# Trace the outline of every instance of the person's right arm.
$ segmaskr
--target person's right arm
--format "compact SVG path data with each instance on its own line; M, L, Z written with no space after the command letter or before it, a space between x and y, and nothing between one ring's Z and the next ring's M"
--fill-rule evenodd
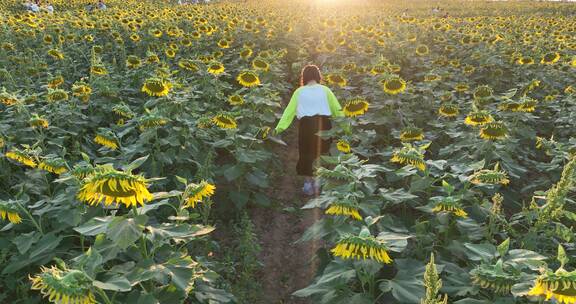
M275 133L278 134L282 132L288 128L291 124L293 120L296 115L298 102L299 92L299 90L296 90L293 94L288 105L285 110L278 124L275 129Z

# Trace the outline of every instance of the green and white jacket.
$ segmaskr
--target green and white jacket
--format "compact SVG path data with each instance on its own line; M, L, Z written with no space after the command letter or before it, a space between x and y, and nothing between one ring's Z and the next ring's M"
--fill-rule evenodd
M306 116L323 115L327 116L340 117L344 116L342 108L334 94L328 87L320 84L310 85L302 86L294 92L287 107L284 112L275 130L277 134L282 132L290 126L295 116L299 119Z

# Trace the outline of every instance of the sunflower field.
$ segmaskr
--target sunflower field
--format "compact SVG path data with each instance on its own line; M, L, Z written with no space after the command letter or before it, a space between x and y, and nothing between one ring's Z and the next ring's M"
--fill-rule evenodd
M88 0L54 0L55 13L26 11L20 1L7 0L0 3L0 303L282 303L241 297L224 257L231 248L220 242L229 231L224 223L237 221L246 210L273 208L279 189L278 176L297 173L279 157L278 150L298 149L291 136L272 132L292 92L297 88L300 68L317 63L346 113L331 130L321 135L333 139L331 155L322 157L316 174L323 186L321 195L291 204L302 212L320 211L322 215L301 235L300 242L320 244L310 268L315 277L302 288L291 290L293 303L412 303L433 304L576 303L576 199L576 3L530 2L347 0L284 1L270 0L223 0L201 5L178 5L175 1L143 0L106 0L107 10L87 10ZM292 277L291 268L281 275Z

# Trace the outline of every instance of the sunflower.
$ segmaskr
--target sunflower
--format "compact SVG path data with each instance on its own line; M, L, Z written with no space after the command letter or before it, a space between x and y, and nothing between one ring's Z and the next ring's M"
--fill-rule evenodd
M464 218L468 216L468 215L463 209L459 201L451 197L446 197L436 202L434 207L433 207L432 211L438 213L442 212L451 213L458 217L462 217Z
M117 205L123 204L127 207L142 205L146 202L152 200L153 196L147 189L148 185L146 179L139 175L134 175L128 172L118 171L110 167L105 167L101 166L85 179L77 195L77 199L90 205L95 205L103 202L106 207L114 203Z
M60 51L55 49L51 49L46 53L49 55L53 58L57 60L61 60L64 59L64 54Z
M466 74L471 74L475 71L475 67L471 65L466 65L465 67L464 65L463 72Z
M336 146L338 151L345 153L349 153L351 152L351 148L349 143L345 140L339 139Z
M226 49L230 48L230 44L227 40L223 39L219 40L217 44L220 48L225 49Z
M156 38L158 38L162 37L163 33L161 30L154 28L150 28L152 29L149 29L148 33L152 36Z
M185 207L195 208L197 203L202 202L206 198L210 198L215 192L216 186L206 181L202 181L197 184L193 183L188 185L184 193L185 201Z
M493 121L492 117L488 112L484 111L475 111L468 114L465 119L465 124L472 126L481 126L485 124Z
M340 87L345 87L347 84L347 80L340 74L330 74L327 76L327 80L330 84L334 84L339 86Z
M230 105L240 105L244 104L244 100L242 96L235 94L228 97L228 101Z
M534 64L534 59L532 57L528 57L520 56L516 61L517 64L522 65L530 65Z
M219 75L224 72L225 68L223 64L219 62L213 62L208 65L208 67L207 72L214 75Z
M150 52L147 54L146 61L150 64L155 63L159 63L160 61L160 59L157 54Z
M141 38L138 34L134 33L129 36L129 37L133 42L138 43L141 39Z
M334 255L343 259L355 259L362 260L371 259L383 263L388 264L392 262L392 260L388 254L387 247L384 242L371 236L365 236L367 237L349 235L341 239L331 251Z
M525 97L527 98L523 98L522 102L520 103L518 109L517 107L516 112L534 112L536 108L538 101L531 98Z
M30 156L23 152L18 150L11 150L5 154L6 157L26 166L33 168L35 168L37 165L36 161Z
M474 184L478 185L482 184L501 185L507 185L509 182L508 176L506 172L499 169L499 164L497 163L493 169L483 169L476 172L469 177L469 181Z
M97 303L94 295L91 290L92 286L92 281L84 272L77 270L59 269L54 266L49 268L42 266L41 273L29 278L32 283L31 289L40 291L44 297L48 297L48 301L57 304L79 303L86 304L95 304Z
M197 127L201 129L206 129L212 126L212 119L211 119L208 117L201 117L197 120L196 125Z
M178 61L178 66L183 69L194 72L198 71L199 69L198 65L193 61L189 59L182 59Z
M126 62L126 66L131 69L134 69L140 67L142 64L141 60L137 56L131 55L127 57Z
M508 130L506 126L503 122L497 121L493 121L482 125L480 132L480 137L487 140L496 140L503 139L507 137Z
M333 215L346 216L359 221L363 220L358 210L358 206L348 203L332 203L327 210L326 208L325 214L329 215Z
M256 86L260 84L260 80L257 74L251 71L243 71L238 75L236 79L240 85L244 86L245 87L252 87Z
M489 289L500 295L505 295L510 294L513 285L519 282L519 275L511 272L503 267L501 260L499 260L497 264L493 265L485 264L481 264L470 272L470 276L472 280L473 284L485 289Z
M551 65L559 61L561 56L560 55L559 53L555 52L550 52L552 53L548 53L543 56L540 62L542 64Z
M32 128L48 128L49 124L48 120L42 117L37 114L35 114L30 118L29 123Z
M453 117L457 116L459 113L459 108L456 104L448 103L443 103L440 107L438 111L438 114L444 117L450 118Z
M141 117L139 120L139 128L142 132L146 129L152 128L160 126L166 125L168 121L167 119L163 117L153 113L150 113L145 116Z
M68 171L65 161L59 158L55 158L57 159L47 159L39 163L38 168L58 175L62 174Z
M416 49L416 54L420 56L423 56L428 54L429 53L429 49L428 46L424 45L419 45Z
M214 116L211 121L219 127L225 129L236 129L237 127L237 123L235 119L231 116L226 114L219 114L215 116Z
M415 167L421 171L426 171L426 164L424 160L424 156L422 152L418 149L410 145L406 145L402 148L394 151L393 155L391 159L391 162L397 163L405 165L411 165Z
M118 148L118 144L116 138L110 133L108 132L100 134L97 134L94 139L95 142L112 150L116 150Z
M11 201L0 201L0 217L3 221L4 220L8 219L9 222L13 224L18 224L22 222L22 220L18 212L18 210Z
M81 97L88 96L92 93L92 88L86 83L82 81L77 81L79 82L74 83L72 87L72 90L73 96Z
M116 104L112 109L113 112L118 115L125 118L130 119L135 116L132 110L127 105L123 103L118 103L120 104Z
M102 167L94 167L88 163L84 162L74 164L74 168L70 171L71 174L79 180L82 180L91 175L97 170L102 170Z
M425 76L424 81L427 82L434 82L442 80L442 77L436 74L431 73L426 75Z
M269 71L270 67L269 63L260 58L257 58L252 61L252 67L257 70L266 71L264 72Z
M536 280L533 288L528 293L529 296L538 296L545 297L545 301L549 301L551 298L560 304L572 304L576 303L576 271L569 272L560 267L557 271L553 272L549 270L540 275Z
M174 58L176 54L176 53L177 52L172 49L166 49L165 52L166 56L170 58Z
M160 78L155 77L151 78L147 78L142 87L141 91L146 93L150 96L155 96L159 97L168 95L169 92L172 87L172 84L168 81Z
M520 107L520 103L517 102L507 101L498 105L498 109L502 111L508 111L517 112L521 112Z
M383 64L378 64L374 66L373 66L370 71L370 74L375 75L380 75L388 71L389 69L387 65ZM351 69L349 68L343 67L346 68L344 69L349 71Z
M268 138L269 132L271 131L271 127L267 126L264 126L260 128L259 132L262 139L264 139Z
M64 79L60 74L59 76L53 77L53 78L49 80L48 85L47 83L48 88L52 88L53 89L58 87L64 83Z
M493 94L493 89L490 87L486 85L483 85L478 87L474 90L473 97L476 99L485 99L490 98Z
M469 87L467 84L463 83L458 83L454 88L455 91L458 92L464 92L468 91Z
M369 107L369 103L364 99L363 98L357 97L346 102L346 103L343 108L343 110L344 114L348 117L355 117L361 115L363 115L367 111Z
M5 105L8 106L14 105L15 104L19 101L17 97L16 96L5 91L4 87L2 92L0 92L0 102Z
M252 49L248 48L246 48L242 50L239 54L241 58L246 59L252 56L253 52Z
M189 47L192 45L192 40L191 40L187 38L182 38L184 39L180 40L180 43L182 46Z
M424 135L422 130L423 129L411 126L403 129L400 134L400 140L404 142L415 141L423 140L424 139Z
M552 101L556 100L557 96L555 95L547 95L544 97L544 101L548 102L552 102Z
M69 97L67 92L61 89L49 89L47 97L47 100L50 102L55 102L68 100Z
M405 80L397 76L394 76L394 77L387 79L383 82L383 88L386 93L392 95L396 95L405 91L407 85Z
M96 64L91 66L91 74L100 76L105 75L109 74L108 73L107 69L101 64Z

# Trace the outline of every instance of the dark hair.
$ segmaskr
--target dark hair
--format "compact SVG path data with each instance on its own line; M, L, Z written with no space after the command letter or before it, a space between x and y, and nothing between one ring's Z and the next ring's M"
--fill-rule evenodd
M322 79L322 77L319 68L315 65L307 65L302 69L300 83L301 86L305 85L312 80L314 80L318 83L320 83Z

